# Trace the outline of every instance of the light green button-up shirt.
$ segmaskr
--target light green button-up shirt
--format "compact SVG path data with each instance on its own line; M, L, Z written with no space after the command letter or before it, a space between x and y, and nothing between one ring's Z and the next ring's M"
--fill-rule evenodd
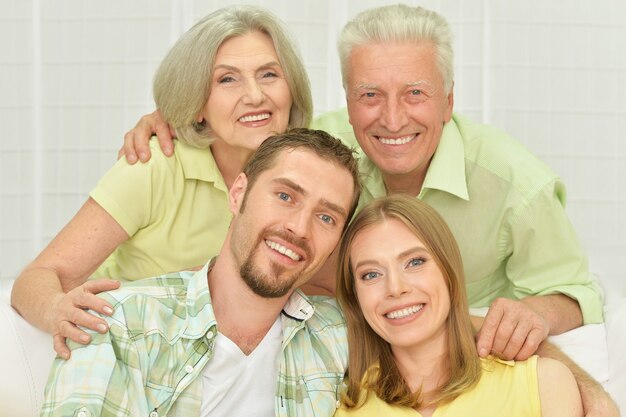
M564 185L548 167L519 143L503 132L492 127L475 123L455 113L452 120L445 125L439 145L433 157L418 198L434 207L448 223L459 245L464 264L469 302L472 307L487 307L498 297L520 299L528 296L561 293L579 301L585 324L601 322L603 318L603 304L600 287L588 269L587 259L564 209L566 193ZM325 130L352 146L358 146L345 109L323 115L313 123L313 128ZM364 184L359 207L376 197L384 196L386 192L381 171L362 153L360 166Z
M113 305L114 313L109 319L110 331L105 334L91 332L92 342L88 345L71 344L72 356L68 362L58 358L54 361L46 388L41 416L93 416L139 417L176 416L199 417L202 398L202 369L212 359L218 327L212 308L207 281L208 265L198 272L184 272L125 283L120 289L100 295ZM283 337L275 399L275 416L332 416L339 403L339 396L347 363L347 342L344 318L334 299L314 296L309 299L296 291L288 301L280 317Z

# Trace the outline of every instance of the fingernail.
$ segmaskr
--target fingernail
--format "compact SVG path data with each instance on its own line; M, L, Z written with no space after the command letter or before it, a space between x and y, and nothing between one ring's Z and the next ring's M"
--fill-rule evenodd
M170 155L172 154L172 148L170 147L165 147L164 150L165 154Z
M105 314L110 315L114 312L113 311L112 308L111 308L107 306L106 305L103 309L105 313Z
M487 349L483 348L482 348L480 349L479 350L479 356L481 357L485 357L489 354L488 353Z
M99 324L97 327L99 332L104 333L107 331L107 326L103 324Z
M69 352L62 352L61 355L62 358L66 360L69 359Z
M90 339L88 335L81 335L80 338L81 341L88 343Z
M146 153L142 152L140 154L139 152L139 157L142 161L146 159L147 157Z

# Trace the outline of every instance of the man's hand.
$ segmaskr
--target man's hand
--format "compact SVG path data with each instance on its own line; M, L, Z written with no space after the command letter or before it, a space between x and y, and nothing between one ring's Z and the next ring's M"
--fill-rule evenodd
M477 335L477 348L480 356L485 357L491 353L505 360L525 360L536 352L541 342L546 339L550 332L549 324L538 313L522 302L504 298L498 298L491 305Z
M81 326L104 334L108 329L106 321L87 312L84 310L90 309L105 315L111 315L113 311L109 304L94 294L119 288L121 282L108 279L88 281L65 294L60 295L53 300L52 313L50 317L54 349L59 356L65 359L69 359L70 351L66 344L66 337L80 344L88 344L91 337L77 326Z
M143 116L132 130L126 133L124 137L124 144L118 152L118 159L125 155L128 164L134 164L138 158L143 162L149 161L151 155L149 142L152 135L156 133L161 149L165 155L170 156L173 154L173 138L177 136L173 130L164 120L159 110L155 110L153 113Z

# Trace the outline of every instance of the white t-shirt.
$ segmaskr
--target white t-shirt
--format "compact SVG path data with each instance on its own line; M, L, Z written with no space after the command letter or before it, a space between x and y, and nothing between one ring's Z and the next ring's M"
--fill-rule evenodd
M277 386L278 363L282 342L282 330L279 316L263 339L250 355L246 356L235 343L219 332L215 342L214 355L203 370L203 397L200 416L205 417L265 416L270 417L275 417L275 398Z

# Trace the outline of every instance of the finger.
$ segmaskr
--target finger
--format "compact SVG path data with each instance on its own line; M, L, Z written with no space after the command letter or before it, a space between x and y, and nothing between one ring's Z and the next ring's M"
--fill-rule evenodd
M164 154L168 156L171 156L173 152L173 141L170 128L168 124L164 123L159 123L156 127L156 133L159 144Z
M58 335L71 340L77 343L84 345L91 343L91 336L86 332L80 329L76 326L69 322L65 321L59 325L59 330Z
M531 327L526 321L519 321L517 325L512 333L509 338L507 343L505 347L501 352L500 358L507 360L513 360L521 350L529 334Z
M69 349L66 344L66 338L60 335L53 335L53 347L58 356L63 359L68 360L71 354Z
M530 331L522 347L519 351L515 357L516 360L526 360L532 355L536 353L539 346L543 341L545 339L544 335L540 329L535 328Z
M493 348L493 345L497 330L503 315L503 310L496 307L496 305L489 309L477 336L477 348L480 357L487 357Z
M504 359L503 355L515 330L518 322L505 314L500 322L496 331L495 337L493 341L492 352L496 354L500 357Z
M100 333L105 333L108 329L108 324L105 320L90 313L84 310L77 308L73 308L68 319L63 322L67 323L96 331ZM68 335L63 334L67 337Z
M138 158L134 145L134 129L124 134L124 142L123 146L118 153L118 157L125 156L128 163L132 165L137 162Z
M101 292L114 290L120 287L120 281L108 279L98 279L94 280L90 280L86 281L83 285L84 290L93 294L96 294Z

